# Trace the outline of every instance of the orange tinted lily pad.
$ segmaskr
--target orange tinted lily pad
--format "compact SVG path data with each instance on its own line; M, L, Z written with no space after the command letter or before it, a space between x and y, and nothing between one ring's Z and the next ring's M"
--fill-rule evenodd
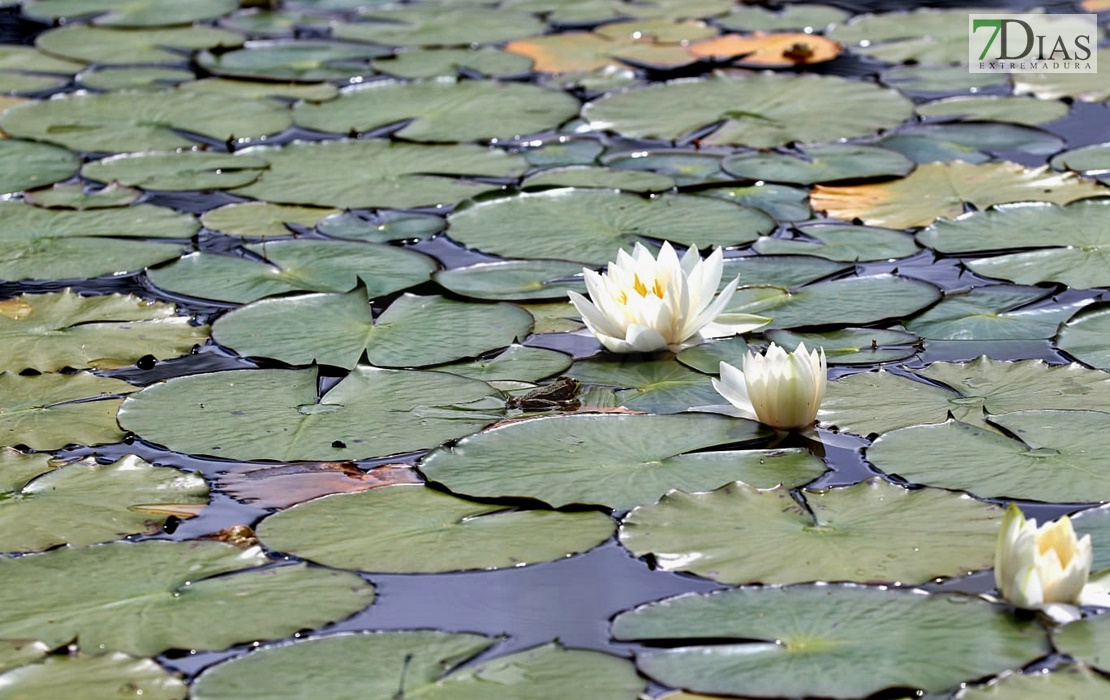
M739 63L763 66L785 66L817 63L835 59L842 49L839 43L818 35L799 33L780 33L756 32L750 35L729 34L692 44L686 47L687 52L696 57L718 59L739 58Z
M256 466L231 471L220 478L219 486L234 497L259 507L286 508L295 504L329 494L359 492L393 484L420 483L420 479L412 467L402 464L384 465L365 472L352 462L312 462L260 468Z

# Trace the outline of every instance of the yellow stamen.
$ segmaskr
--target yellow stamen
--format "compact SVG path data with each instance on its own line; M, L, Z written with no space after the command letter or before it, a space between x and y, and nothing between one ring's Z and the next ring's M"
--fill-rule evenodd
M660 280L656 279L653 285L653 291L658 298L663 299L664 297L664 292L661 285Z
M639 274L634 274L634 280L633 287L636 292L642 297L647 295L647 288L637 275Z

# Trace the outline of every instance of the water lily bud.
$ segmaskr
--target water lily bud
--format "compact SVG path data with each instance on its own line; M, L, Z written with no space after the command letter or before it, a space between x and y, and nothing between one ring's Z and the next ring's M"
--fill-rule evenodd
M744 359L742 371L723 361L720 365L720 379L713 379L713 387L743 415L780 430L789 430L809 427L815 422L817 413L824 396L827 378L827 364L823 349L809 352L801 342L794 352L789 353L772 342L764 355L757 355L750 351Z
M704 261L692 245L680 259L669 243L664 242L656 259L646 247L637 243L631 255L623 250L619 251L615 262L610 262L605 273L584 268L584 279L590 299L572 291L567 293L587 327L608 350L615 352L653 352L667 349L675 352L708 339L743 333L764 326L770 319L743 314L721 314L735 291L736 279L716 294L723 272L723 254L719 247Z
M1036 520L1026 520L1017 506L1011 503L1003 519L995 554L995 582L1003 598L1019 608L1052 612L1051 607L1055 606L1066 610L1080 603L1089 578L1092 559L1090 535L1077 539L1069 518L1065 516L1038 528ZM1070 615L1064 613L1066 618L1077 616L1077 612Z

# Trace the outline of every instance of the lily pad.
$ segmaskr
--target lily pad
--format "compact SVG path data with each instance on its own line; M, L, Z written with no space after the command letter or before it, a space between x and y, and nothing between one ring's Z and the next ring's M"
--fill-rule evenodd
M350 211L332 216L318 222L316 227L319 232L331 237L377 243L383 243L393 241L413 241L430 239L446 227L446 219L437 215L386 210L366 215L356 215Z
M465 666L461 665L493 645L495 640L473 634L452 634L436 631L390 631L331 636L261 649L205 671L194 685L191 696L196 700L290 700L320 693L333 700L356 700L387 697L402 688L405 695L436 700L539 700L558 696L571 686L580 688L595 700L635 700L645 684L627 660L594 651L570 649L554 643ZM306 676L305 668L319 670Z
M758 182L749 186L732 186L712 187L699 191L704 196L715 197L756 208L766 213L778 221L783 222L801 221L813 218L808 200L808 190L800 187L763 183Z
M488 382L498 381L534 382L563 372L571 366L572 360L568 355L548 349L518 345L512 345L492 358L450 364L437 367L435 371L442 371Z
M500 403L491 410L489 399L497 393L484 382L442 373L384 370L360 366L321 396L317 390L317 369L283 370L237 370L178 377L145 388L120 407L119 422L124 428L179 452L243 460L318 460L361 459L419 450L474 432L500 417Z
M669 492L656 504L636 508L621 521L620 541L637 556L651 556L657 567L667 571L685 571L725 583L789 584L810 581L837 581L923 583L940 576L958 576L992 565L1002 510L971 498L935 489L910 490L876 478L848 487L802 492L800 504L784 486L762 491L741 483L730 484L708 493Z
M710 489L738 479L763 487L785 482L793 486L804 484L824 471L824 463L802 450L764 450L694 451L716 446L750 442L769 434L755 422L702 414L675 415L581 414L540 418L501 425L432 451L420 462L420 470L432 481L442 483L454 492L471 497L529 497L560 507L572 504L599 504L619 511L654 501L669 489L694 491Z
M1074 665L1054 668L1051 672L1034 672L1030 673L1008 672L985 686L971 686L954 695L959 700L1052 700L1056 698L1082 698L1092 700L1104 700L1110 697L1110 681L1086 667Z
M19 488L36 477L46 473L60 465L49 454L39 453L25 453L8 446L0 446L0 491L9 492Z
M1067 97L1084 102L1101 102L1110 98L1110 88L1098 73L1039 73L1019 72L1013 74L1014 94L1019 95L1031 94L1042 100L1054 100ZM1101 61L1110 61L1110 47L1096 50L1097 59Z
M473 6L450 6L398 7L362 13L361 22L332 22L332 33L338 39L367 42L389 46L464 46L501 43L520 37L543 32L547 25L531 14L508 9Z
M56 469L22 484L0 496L0 551L13 552L39 551L60 545L79 546L118 539L130 534L158 532L169 516L187 517L208 502L208 487L203 477L166 467L155 467L132 454L109 464L99 464L91 457Z
M155 286L179 294L239 303L248 303L268 296L295 291L348 292L361 282L370 298L387 295L427 280L430 272L435 269L435 262L422 254L396 247L353 242L305 239L277 241L243 246L257 258L200 253L186 255L167 266L150 270L146 273Z
M762 254L799 255L812 255L838 261L853 262L894 259L911 256L921 251L912 238L903 232L883 228L837 224L813 224L798 227L798 231L804 234L805 238L784 238L762 237L753 245L753 249Z
M129 2L120 2L116 0L31 0L23 5L22 11L26 16L42 21L64 21L91 16L93 24L120 27L159 27L179 25L190 25L195 22L214 19L230 12L239 6L235 0L191 0L184 4L176 0L133 0Z
M1092 539L1092 552L1093 556L1091 570L1097 572L1110 567L1110 506L1099 507L1085 510L1071 518L1077 536L1081 538L1083 535L1090 534Z
M668 176L656 173L586 166L568 166L542 170L525 178L520 185L525 189L532 189L544 187L586 187L607 188L640 193L668 191L675 186L674 180Z
M372 59L389 53L385 48L348 43L317 41L277 41L249 42L245 47L231 51L221 52L203 51L197 57L197 63L208 72L219 76L268 80L290 80L308 82L332 80L344 81L377 73L371 66Z
M1057 155L1051 159L1050 163L1052 167L1058 170L1070 170L1082 173L1095 178L1104 183L1110 184L1110 143L1103 143L1086 146L1066 151Z
M1028 125L1037 125L1056 120L1067 115L1069 111L1068 105L1060 101L1040 100L1025 97L989 96L960 96L941 99L916 106L916 111L920 116L930 118L955 118L964 121L996 121Z
M1053 641L1062 652L1105 673L1110 666L1110 656L1107 652L1110 635L1110 617L1099 616L1070 623L1055 631Z
M0 45L0 74L53 74L60 76L70 77L85 68L85 62L72 61L51 56L33 47L15 44Z
M1010 438L991 430L953 420L937 425L914 426L883 434L867 451L868 460L888 473L896 474L910 481L968 491L980 496L1055 502L1087 502L1110 501L1107 477L1110 473L1102 456L1110 443L1106 437L1110 424L1110 414L1097 411L1061 410L1052 411L1031 410L991 416L988 421L1005 429L1016 437ZM929 459L922 460L920 455L928 453ZM1053 479L1044 479L1047 473L1052 473Z
M470 75L477 74L488 77L513 77L526 76L531 72L532 62L529 58L490 47L475 49L412 49L375 59L372 64L376 70L396 77L414 79L440 77L454 77L463 73Z
M295 142L282 147L255 147L238 153L263 158L271 165L257 182L239 189L235 193L271 202L349 208L410 208L440 204L451 204L480 193L499 189L498 185L467 178L516 177L528 167L522 157L476 145L466 144L436 146L387 142L379 140L334 140L323 142Z
M1072 175L1052 173L1046 165L1040 168L1028 168L1009 162L987 163L975 165L957 161L948 163L924 163L906 177L889 183L851 186L816 186L810 199L814 209L824 211L831 217L846 220L860 218L865 224L901 228L929 225L941 217L955 217L964 212L964 202L970 203L981 209L998 204L1031 200L1061 204L1075 200L1102 194L1095 183L1085 182ZM931 238L925 237L918 240L927 245Z
M435 573L452 571L501 569L554 560L591 549L612 536L617 528L611 517L595 511L571 513L475 503L419 485L402 485L349 494L338 494L300 504L265 519L258 527L258 536L270 549L289 553L330 567L392 573Z
M629 409L654 413L681 413L691 408L721 403L720 397L705 374L695 371L672 359L647 360L631 362L603 357L577 361L567 374L587 384L616 387L616 398L620 405Z
M952 340L1019 340L1054 337L1060 324L1090 300L1073 303L1026 308L1049 296L1044 289L1006 285L992 285L948 294L936 305L905 323L907 330L929 339Z
M163 92L122 92L118 93L68 95L57 99L21 104L4 111L0 117L0 127L13 136L56 143L77 151L124 152L189 148L198 145L197 141L182 136L179 132L190 132L221 141L233 138L257 137L277 133L291 125L290 113L284 107L255 100L203 93Z
M636 662L642 672L663 683L696 691L735 695L850 698L866 696L888 687L907 687L938 693L964 682L1026 665L1050 650L1042 628L1032 621L1019 620L1007 610L975 598L863 587L811 585L786 588L743 588L662 600L619 615L613 623L613 636L619 640L664 642L672 648L638 653Z
M289 224L308 228L312 228L327 217L341 213L335 208L330 209L272 204L264 202L248 202L227 205L205 212L201 217L202 224L207 228L224 234L249 238L265 238L287 236L292 234Z
M48 210L13 201L0 203L0 279L15 281L25 279L79 279L140 269L179 256L183 248L182 243L138 240L142 238L189 238L200 228L194 217L165 208L142 204L123 209L101 209L78 211Z
M0 445L26 445L35 450L55 450L70 444L96 445L120 441L124 435L116 423L115 415L120 403L120 396L137 390L135 386L119 380L96 376L85 372L70 375L50 374L26 376L3 371L0 375Z
M407 121L394 135L407 140L434 142L484 141L496 137L509 138L555 128L578 114L579 102L567 93L527 84L476 80L455 81L432 80L412 82L376 81L344 90L337 99L322 103L301 102L293 109L293 118L298 126L325 132L342 133L370 131L376 128Z
M907 12L889 12L859 15L846 23L836 25L827 34L832 38L850 46L853 52L891 63L907 62L944 64L951 63L966 63L968 58L967 8L941 9L924 7Z
M142 194L139 190L111 184L101 188L92 188L80 183L56 184L48 189L36 190L24 193L23 201L38 207L57 209L95 209L119 207L125 207L138 201Z
M778 10L772 10L756 5L736 5L729 14L717 19L718 25L731 31L745 31L762 30L767 31L793 29L821 31L830 24L841 22L849 16L848 12L839 8L813 4L789 4Z
M809 348L823 348L829 365L873 364L901 360L913 356L917 351L920 339L916 335L902 331L866 328L847 328L824 333L801 333L785 330L769 330L764 333L766 338L791 352L802 342Z
M685 48L689 53L700 58L709 58L717 60L730 59L737 65L748 67L795 67L829 61L840 55L842 48L840 44L823 36L804 32L772 32L756 31L751 33L741 34L729 33L708 40L689 43Z
M117 652L99 655L49 656L40 662L14 669L0 677L0 687L22 700L47 700L64 697L80 697L89 700L97 700L118 697L123 688L145 700L178 700L188 695L188 689L180 677L167 671L154 660L146 658L138 659Z
M192 71L175 68L143 67L105 67L88 70L78 75L76 80L83 86L105 91L122 90L151 90L158 91L194 79L195 75Z
M900 153L875 146L836 143L825 145L803 146L798 148L798 155L773 152L742 153L726 158L722 164L723 170L738 177L759 180L802 184L884 176L902 176L913 170L915 164Z
M940 297L940 291L932 285L921 281L887 274L881 274L815 283L792 291L777 287L743 287L737 290L726 309L726 313L746 313L772 317L769 328L788 328L834 324L847 325L865 324L889 318L904 317L931 304Z
M163 360L188 353L194 345L202 344L208 339L208 326L190 324L190 317L176 315L175 305L143 300L135 296L118 294L84 297L66 289L60 292L41 294L26 294L0 302L0 368L17 371L30 368L43 372L54 372L68 367L109 369L130 365L147 354Z
M83 24L72 24L45 31L36 37L35 44L41 51L63 58L102 65L180 63L186 62L190 50L217 48L229 48L241 46L245 39L242 34L206 26L163 28L124 29L90 26Z
M1029 409L1096 410L1110 405L1110 378L1105 373L1085 368L1077 364L1050 366L1039 360L1011 362L993 360L984 356L969 363L934 363L918 373L951 389L924 383L883 371L853 374L830 383L819 416L822 422L862 436L927 423L943 423L949 415L960 421L986 428L985 414L993 415Z
M421 367L476 356L526 337L531 332L532 318L526 311L510 304L476 304L449 300L439 296L403 295L372 321L366 292L362 289L346 294L316 294L259 301L223 316L213 326L213 339L245 356L270 357L291 364L323 363L353 369L365 351L371 364L381 367Z
M1052 133L1032 126L1003 123L933 123L909 125L900 129L899 134L910 136L925 136L941 141L960 145L984 151L1019 151L1035 155L1046 156L1056 153L1064 147L1064 139Z
M5 585L0 592L0 639L30 638L43 640L53 648L77 639L86 650L116 650L139 656L156 654L169 649L221 649L246 640L280 637L346 617L368 605L373 598L373 587L354 574L296 565L257 568L272 562L259 548L243 549L217 542L188 542L149 541L57 549L47 553L0 560ZM280 605L282 615L271 614Z
M449 216L448 235L467 246L504 257L562 259L598 265L609 262L620 248L630 249L647 237L667 240L686 246L695 244L700 247L735 245L752 241L775 226L774 221L760 211L715 199L690 195L668 195L650 199L615 191L569 188L522 194L472 203Z
M731 179L722 169L723 158L718 154L703 152L695 152L685 149L675 148L671 149L660 149L638 150L631 153L619 153L606 155L602 160L605 165L616 169L654 172L672 177L679 186L698 184Z
M799 287L850 269L850 265L812 256L784 256L761 255L730 258L724 259L722 285L730 283L733 278L738 278L740 287L762 285L779 285L791 288Z
M739 368L743 364L743 359L748 353L748 346L743 337L734 336L729 338L714 340L685 349L676 355L678 362L705 374L719 374L720 362L727 362ZM712 403L718 403L716 399Z
M23 190L41 187L66 179L75 174L80 166L80 159L74 154L66 149L51 145L15 139L2 139L0 143L0 193L14 193Z
M1079 289L1110 286L1110 199L1095 199L1061 206L1044 203L1035 203L1001 206L985 212L973 212L951 221L941 221L917 235L919 242L940 252L952 254L976 253L1023 248L1028 250L968 261L967 266L983 276L1007 279L1023 285L1055 280Z
M556 74L610 74L632 65L671 69L696 63L697 58L686 50L684 42L716 34L716 30L699 21L658 22L644 28L640 22L635 22L636 30L619 31L631 23L621 22L605 25L592 32L564 32L524 38L508 42L505 50L531 59L536 72Z
M216 152L190 151L148 152L122 154L91 162L82 167L81 175L90 180L106 183L116 183L150 190L185 191L230 189L254 182L267 165L266 161Z
M1110 370L1110 306L1102 304L1083 309L1065 323L1059 333L1057 346L1075 358L1094 367L1105 370Z
M956 93L974 93L991 88L997 88L1007 85L1008 77L1006 73L970 73L966 65L914 65L897 66L883 71L880 76L881 83L896 88L901 92L910 95L931 97Z
M688 137L705 127L723 120L723 125L701 140L710 144L740 144L767 149L791 142L827 142L834 139L870 135L880 130L894 127L912 114L912 103L895 92L866 83L832 76L814 75L791 76L764 74L737 78L722 75L695 81L679 81L618 93L587 104L582 113L592 128L614 130L625 136L676 140ZM814 111L799 110L797 104L822 104L822 109Z
M945 162L958 160L974 164L984 163L992 160L991 156L976 149L949 142L941 141L928 136L916 135L903 135L896 133L881 139L878 143L886 148L900 152L918 164L925 163Z
M180 84L177 89L183 92L205 92L276 101L305 99L322 101L338 96L338 87L329 83L312 83L268 82L260 80L243 80L215 77L209 77Z
M580 264L554 260L522 260L479 264L436 272L433 277L437 283L454 293L473 298L495 300L565 300L567 289L585 294L585 287L581 277L583 268Z

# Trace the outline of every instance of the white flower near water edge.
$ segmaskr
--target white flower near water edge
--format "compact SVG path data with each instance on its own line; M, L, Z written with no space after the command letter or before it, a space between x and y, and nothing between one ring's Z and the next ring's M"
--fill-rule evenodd
M713 379L713 387L743 416L780 430L802 429L812 425L824 396L827 379L827 364L823 349L808 352L803 342L791 354L772 342L764 355L753 354L750 350L744 359L742 370L726 362L720 362L720 379Z

